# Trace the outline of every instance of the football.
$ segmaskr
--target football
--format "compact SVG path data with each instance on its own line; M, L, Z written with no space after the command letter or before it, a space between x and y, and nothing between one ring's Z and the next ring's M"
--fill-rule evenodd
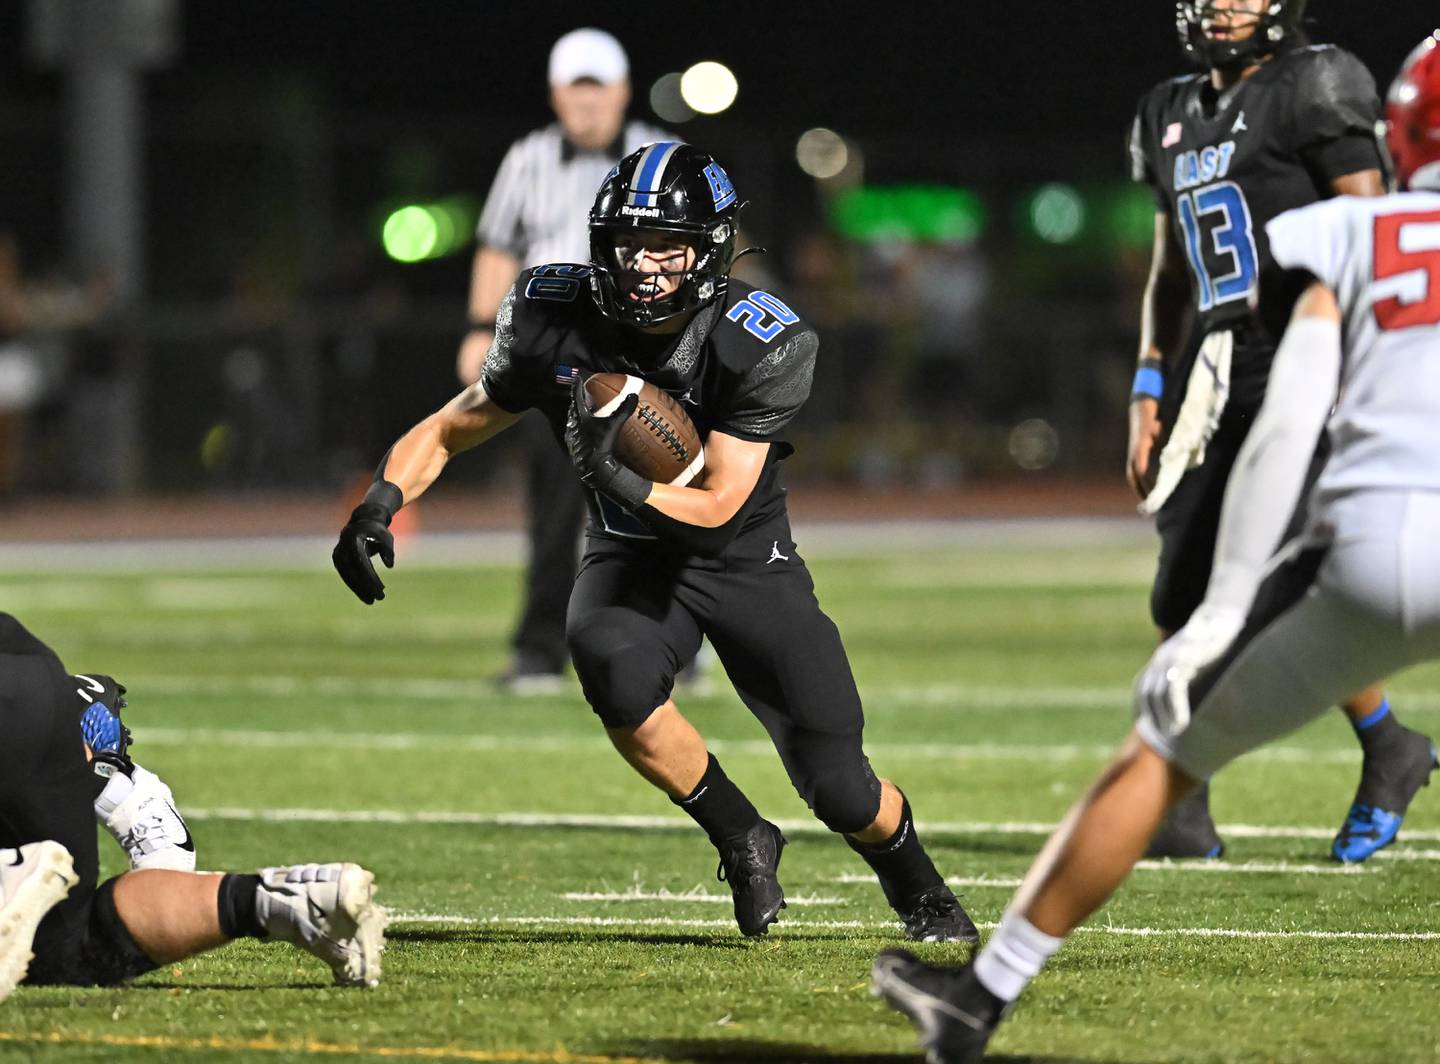
M616 456L630 469L651 481L678 486L689 485L703 471L704 455L699 433L679 402L666 392L636 376L609 372L591 375L584 384L589 409L602 415L611 414L628 395L638 394L638 401L634 413L621 431L616 446Z

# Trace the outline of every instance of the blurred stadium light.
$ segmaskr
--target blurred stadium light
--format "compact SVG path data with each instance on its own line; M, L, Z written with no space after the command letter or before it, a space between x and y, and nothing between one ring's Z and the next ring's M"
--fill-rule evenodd
M470 242L477 214L474 200L457 195L440 201L404 205L389 212L381 229L382 242L387 255L398 262L409 263L444 257L464 249Z
M684 102L696 112L709 115L718 114L731 106L738 93L738 81L730 69L723 64L715 61L703 61L693 65L685 71L680 80L680 91Z
M1029 418L1016 425L1010 434L1008 442L1009 453L1017 466L1028 471L1038 471L1052 466L1059 454L1060 446L1059 435L1049 422L1040 418Z
M807 174L819 180L835 178L845 171L849 162L849 148L844 138L832 130L821 126L805 131L798 140L796 147L796 160L801 169Z
M1029 199L1025 211L1030 226L1035 235L1048 243L1065 244L1076 240L1085 228L1087 216L1086 204L1077 189L1067 184L1051 183L1038 188Z
M688 121L696 116L696 111L686 102L681 89L682 75L676 71L663 75L654 82L649 93L649 100L652 111L664 122L676 124Z

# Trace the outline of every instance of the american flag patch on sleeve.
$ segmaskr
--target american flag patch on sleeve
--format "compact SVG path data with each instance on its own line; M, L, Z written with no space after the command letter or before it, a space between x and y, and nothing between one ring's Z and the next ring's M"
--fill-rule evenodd
M558 385L562 385L568 387L572 385L574 380L578 377L580 372L578 368L564 365L557 364L555 368L555 381Z

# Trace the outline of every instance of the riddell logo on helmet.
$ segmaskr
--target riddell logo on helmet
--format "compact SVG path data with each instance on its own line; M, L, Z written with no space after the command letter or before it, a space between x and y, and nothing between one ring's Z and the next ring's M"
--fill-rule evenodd
M659 217L661 214L661 209L652 207L637 207L628 205L620 207L620 213L623 215L645 217Z

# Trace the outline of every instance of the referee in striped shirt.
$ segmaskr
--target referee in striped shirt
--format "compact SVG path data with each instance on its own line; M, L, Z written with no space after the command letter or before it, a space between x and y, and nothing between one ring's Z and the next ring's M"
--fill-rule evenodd
M589 258L588 215L598 188L610 169L624 156L647 142L676 139L664 130L624 118L631 94L626 53L613 35L585 27L558 39L549 56L550 102L558 120L514 142L503 160L480 217L469 299L470 327L458 353L457 374L466 386L479 379L499 305L523 268L554 262L585 263ZM533 415L523 423L526 458L529 559L522 616L513 638L514 657L500 684L516 694L562 691L566 661L565 614L578 562L580 537L585 518L585 500L566 453L556 447L544 419Z

